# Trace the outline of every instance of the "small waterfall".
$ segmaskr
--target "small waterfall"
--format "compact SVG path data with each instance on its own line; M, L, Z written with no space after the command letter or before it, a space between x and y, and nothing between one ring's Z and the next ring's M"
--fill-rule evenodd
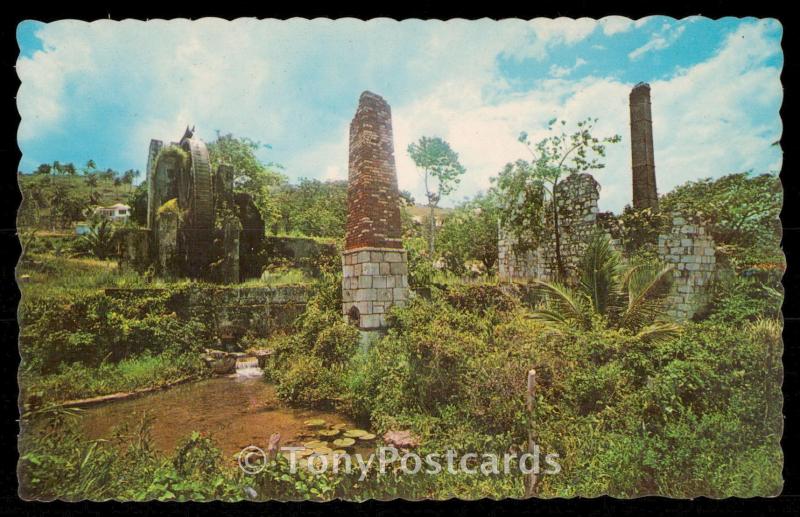
M248 357L237 360L235 377L240 378L246 378L259 377L263 376L263 372L259 367L258 359L253 357Z

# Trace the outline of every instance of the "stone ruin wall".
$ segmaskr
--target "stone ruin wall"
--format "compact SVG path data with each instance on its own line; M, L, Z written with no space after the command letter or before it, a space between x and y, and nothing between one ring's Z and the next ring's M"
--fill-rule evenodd
M715 246L702 221L680 213L672 213L671 232L657 236L658 257L664 262L674 266L673 288L668 300L667 311L675 320L689 319L707 303L716 268ZM566 282L574 284L577 280L576 270L590 237L597 231L606 232L617 251L622 251L622 229L617 218L612 213L598 213L599 186L590 174L578 174L565 179L557 189L562 255L567 275ZM629 97L631 136L631 161L633 208L658 210L658 197L656 183L650 91L650 85L640 82L632 90ZM514 251L514 237L500 228L498 266L499 276L502 281L525 281L529 279L552 280L556 272L555 242L552 217L548 215L543 222L547 230L540 246L522 256Z
M345 249L342 255L343 276L342 285L342 310L345 317L362 330L377 330L387 327L386 314L392 306L403 306L409 296L407 257L401 241L402 234L390 106L383 98L370 92L363 92L359 100L359 105L350 127L348 206Z
M716 270L715 246L702 221L676 212L672 216L671 232L659 235L657 244L658 256L663 262L674 266L672 291L667 300L668 314L678 320L689 319L708 302L711 284ZM559 214L562 241L561 246L563 260L567 271L567 283L574 285L577 281L578 266L591 236L598 231L606 233L617 250L622 252L622 243L618 221L611 213L598 213L599 186L590 174L581 174L565 179L560 190ZM514 251L514 237L501 229L499 242L498 271L501 281L553 280L556 275L555 243L551 217L547 217L544 224L549 228L541 245L521 256Z
M662 261L673 266L673 287L668 299L668 312L674 319L683 320L690 318L709 301L710 291L709 287L714 277L716 269L715 243L700 220L675 212L672 216L672 231L668 234L663 234L658 237L658 254Z
M561 241L560 250L568 281L574 281L577 275L578 267L590 238L598 230L598 213L599 185L589 173L571 175L557 186L558 215ZM557 262L552 209L547 207L544 223L546 229L539 246L521 256L515 249L515 238L501 228L499 246L498 269L501 280L525 280L533 278L547 281L554 280L557 275Z

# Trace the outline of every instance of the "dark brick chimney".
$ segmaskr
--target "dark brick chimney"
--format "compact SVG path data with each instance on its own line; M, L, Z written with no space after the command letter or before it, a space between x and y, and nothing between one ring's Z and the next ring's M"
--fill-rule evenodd
M635 209L650 208L654 210L658 210L658 200L655 171L653 144L653 137L650 92L650 86L646 83L639 83L632 90L629 97L630 105L632 169L633 205Z

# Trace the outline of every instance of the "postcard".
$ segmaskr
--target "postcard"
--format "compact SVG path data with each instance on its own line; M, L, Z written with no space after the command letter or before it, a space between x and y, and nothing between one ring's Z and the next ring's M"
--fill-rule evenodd
M24 21L18 27L19 185L23 195L16 226L23 250L17 269L20 299L19 496L29 500L291 501L665 496L675 498L776 496L783 488L782 314L781 183L782 25L774 19L653 16L636 20L615 16L598 19L469 20L315 19Z

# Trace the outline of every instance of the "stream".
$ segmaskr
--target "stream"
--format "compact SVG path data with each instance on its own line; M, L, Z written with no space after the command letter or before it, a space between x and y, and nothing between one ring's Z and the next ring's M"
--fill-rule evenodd
M257 367L241 368L232 376L218 377L180 385L136 398L103 404L85 409L80 419L86 436L91 439L110 438L115 427L127 422L134 429L146 411L152 416L151 436L154 447L164 453L171 453L179 442L195 430L211 436L226 458L231 458L247 446L256 445L266 449L271 433L281 433L281 445L296 444L308 439L302 435L310 430L303 422L313 418L323 419L330 424L345 424L350 428L352 421L334 413L307 409L288 408L277 398L274 387L263 380Z

